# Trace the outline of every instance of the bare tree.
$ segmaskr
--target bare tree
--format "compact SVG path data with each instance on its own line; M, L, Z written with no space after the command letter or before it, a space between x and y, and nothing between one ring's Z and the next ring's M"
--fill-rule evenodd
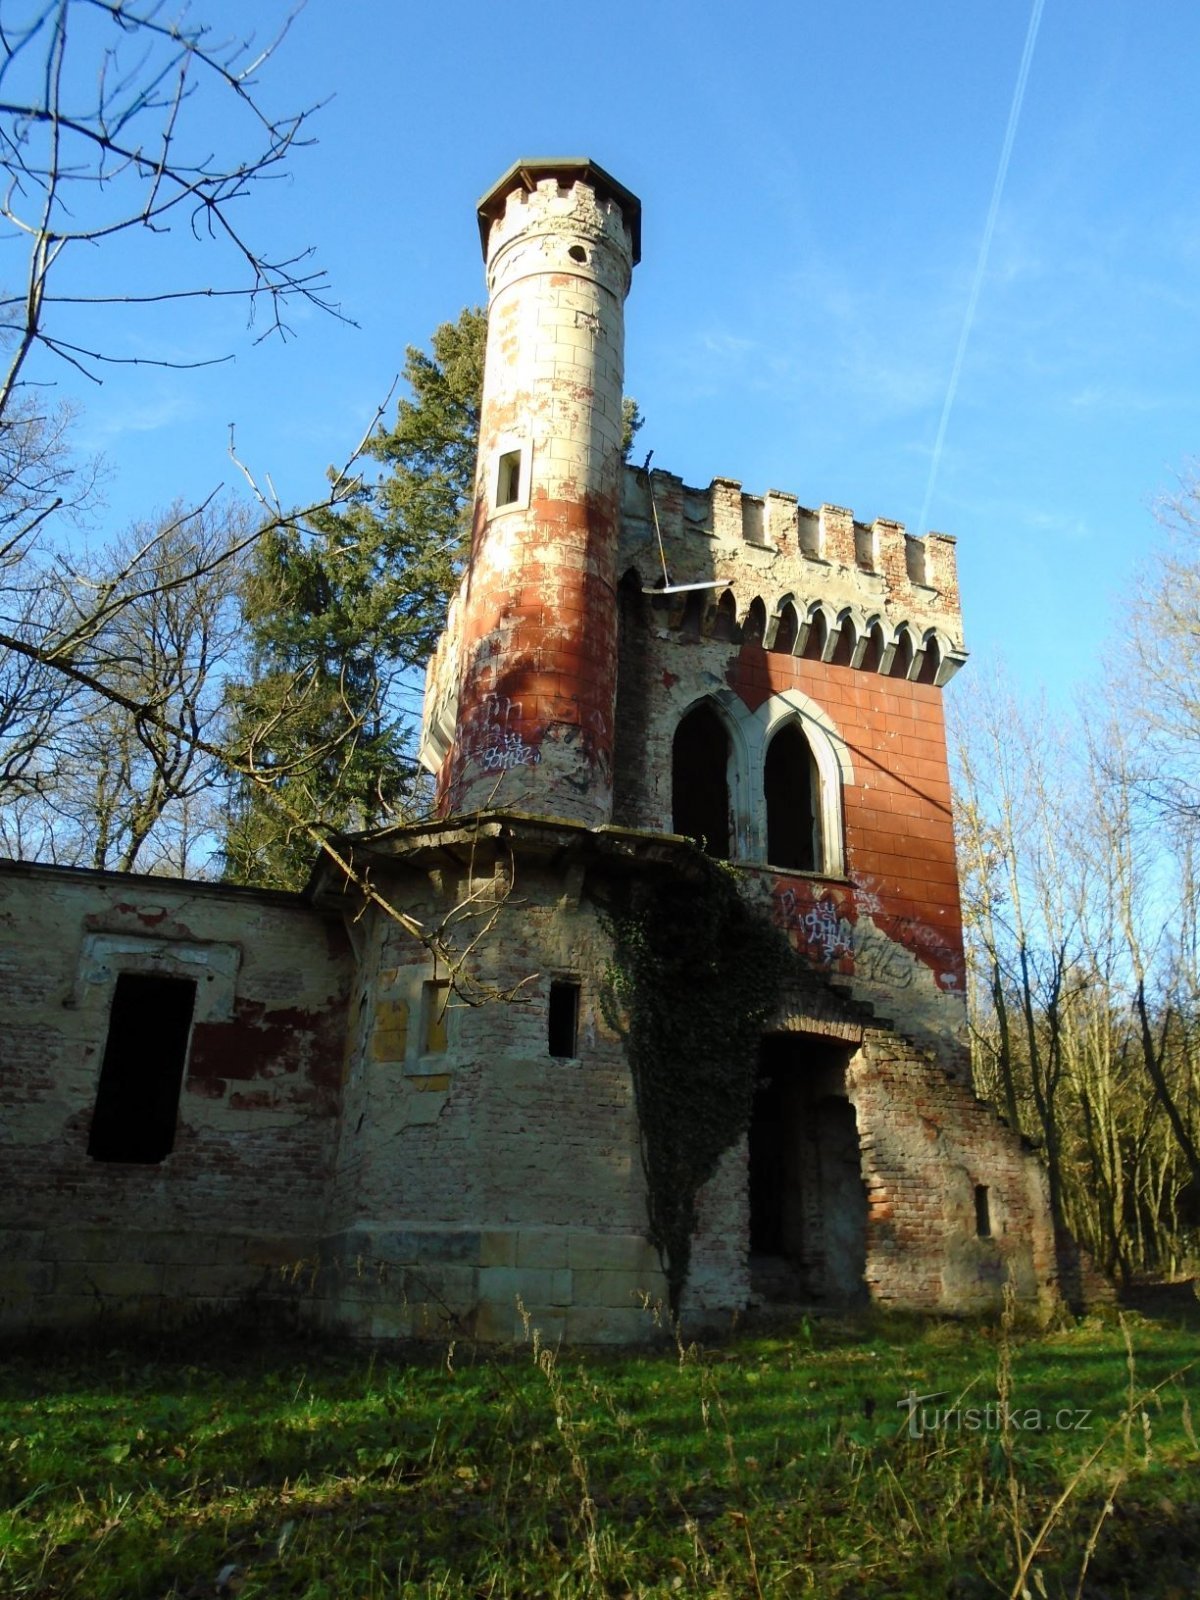
M11 352L0 387L0 419L28 376L32 357L47 353L93 378L105 362L143 362L111 341L84 343L72 333L79 308L144 306L198 298L241 297L259 326L258 337L287 332L288 304L298 299L331 311L324 274L313 266L310 249L278 252L252 238L243 202L261 182L277 175L296 148L306 142L312 107L281 114L268 110L260 79L288 26L263 45L250 38L223 40L184 9L172 14L160 0L40 0L23 8L17 0L0 23L0 168L5 180L0 216L11 244L24 248L23 276L0 299L0 317L8 331ZM127 235L136 235L138 286L106 290L97 284L97 253ZM179 284L179 255L168 245L177 236L212 246L216 259L198 284Z
M240 632L236 605L242 555L256 533L257 522L245 504L214 501L192 512L175 505L149 525L137 525L78 569L62 559L39 574L43 609L36 628L25 627L38 655L8 654L15 702L25 710L7 742L12 760L0 769L0 833L11 850L65 863L199 875L213 851L214 816L206 815L205 803L226 779L223 766L199 747L220 741L227 673L233 668ZM118 696L83 686L56 669L56 661L67 657ZM0 755L7 746L0 727Z
M91 860L140 861L154 828L136 808L111 804L139 762L156 796L150 809L175 806L187 832L210 770L238 775L356 886L362 904L376 904L443 962L460 994L478 1003L497 996L465 971L472 943L498 913L494 894L471 894L433 926L398 908L311 815L290 802L258 759L262 741L253 729L231 740L198 709L196 681L142 671L150 655L161 665L181 624L176 598L214 571L213 558L199 546L163 572L168 540L154 538L105 573L67 557L47 535L76 490L49 454L19 472L5 462L23 417L46 439L63 415L35 404L42 385L64 366L95 381L108 364L143 364L148 359L121 339L127 313L163 304L231 298L245 302L252 337L287 336L289 307L299 301L340 316L307 249L275 251L252 234L255 211L243 203L306 142L313 106L283 114L271 109L260 80L288 26L264 44L247 39L222 41L206 26L153 0L5 0L0 23L0 241L8 244L9 280L0 292L0 502L0 552L0 719L6 716L12 772L26 784L13 828L47 826L61 848L80 848L71 814L54 815L46 801L66 767L50 770L42 732L66 703L104 709L90 724L121 731L103 750L119 771L93 771ZM257 495L257 531L308 529L313 513L354 503L365 438L331 480L321 506L293 512L270 490ZM349 752L361 730L352 715L334 737ZM77 772L86 766L86 752L65 748L55 757ZM121 242L138 252L132 272Z
M958 702L959 832L972 985L972 1015L979 1085L1018 1127L1037 1140L1046 1158L1055 1213L1109 1270L1127 1275L1177 1265L1187 1250L1186 1229L1176 1201L1193 1173L1183 1107L1196 1104L1185 1006L1174 998L1188 965L1183 956L1195 927L1196 896L1174 864L1136 778L1144 754L1137 724L1096 696L1058 717L980 685L967 706Z
M96 380L108 364L182 364L145 355L129 341L130 313L173 302L234 298L243 301L254 338L287 334L288 307L298 300L338 314L308 248L280 251L254 237L256 211L245 203L307 140L312 109L272 110L262 79L292 19L268 39L222 38L204 23L154 0L16 0L0 16L0 230L8 283L0 292L0 760L3 842L6 848L103 865L133 866L168 810L193 814L214 770L196 735L214 733L215 676L223 650L235 556L252 532L245 511L219 525L210 507L176 508L153 528L109 545L100 558L73 558L62 519L89 502L96 470L70 450L70 408L45 400L47 385L65 368ZM333 500L353 486L348 473L332 489ZM229 357L219 349L190 366Z

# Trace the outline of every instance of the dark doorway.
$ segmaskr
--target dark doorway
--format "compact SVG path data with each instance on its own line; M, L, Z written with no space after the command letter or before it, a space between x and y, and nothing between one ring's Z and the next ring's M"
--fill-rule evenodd
M865 1300L866 1230L867 1209L855 1110L845 1095L845 1072L850 1050L806 1034L767 1035L761 1042L757 1085L750 1134L750 1242L752 1290L767 1301L850 1306Z
M117 977L87 1154L100 1161L134 1163L160 1163L173 1147L181 1083L188 1045L196 987L194 981L150 975L122 973Z
M728 779L729 737L719 715L703 701L684 716L675 732L672 754L672 830L700 842L709 855L728 860L731 852Z

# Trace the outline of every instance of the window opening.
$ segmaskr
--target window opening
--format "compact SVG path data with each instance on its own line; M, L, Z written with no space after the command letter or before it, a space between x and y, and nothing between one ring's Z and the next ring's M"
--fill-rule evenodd
M496 504L500 507L516 503L520 499L521 489L521 450L512 450L501 455L499 462Z
M447 1010L451 985L445 980L427 981L422 988L422 1054L443 1054L447 1049Z
M761 647L766 627L766 616L765 605L761 597L755 597L748 610L743 627L743 639L745 643Z
M573 980L553 980L550 986L548 1014L548 1053L552 1058L572 1058L578 1056L578 1028L580 984Z
M187 1055L196 989L195 981L151 975L122 973L117 976L88 1146L88 1155L101 1162L160 1163L173 1149L182 1077Z
M872 672L879 672L883 650L883 640L882 629L877 625L870 629L867 647L863 655L860 665L862 670Z
M794 649L798 632L797 614L795 608L789 603L784 608L778 624L772 649L777 652L790 655Z
M913 662L913 647L907 631L902 631L897 643L889 675L894 678L907 679Z
M820 610L812 616L803 654L805 659L820 661L823 657L828 637L828 626L824 615Z
M935 684L941 660L941 653L936 638L931 637L926 644L922 662L917 681L924 684Z
M730 590L725 590L719 600L713 623L712 638L728 642L734 642L736 634L736 608L734 596Z
M703 702L686 714L675 731L672 753L672 827L675 832L697 840L709 854L719 859L729 859L731 851L730 813L728 783L729 737L717 713Z
M837 642L830 661L833 665L849 667L852 663L856 640L853 625L848 618L843 618L839 624Z
M974 1191L976 1231L978 1237L986 1238L991 1236L991 1225L988 1187L984 1185L976 1185Z
M807 739L795 721L787 723L771 742L765 761L764 786L767 817L767 855L770 865L804 871L816 871L820 860L819 835L816 806L819 784L815 761Z

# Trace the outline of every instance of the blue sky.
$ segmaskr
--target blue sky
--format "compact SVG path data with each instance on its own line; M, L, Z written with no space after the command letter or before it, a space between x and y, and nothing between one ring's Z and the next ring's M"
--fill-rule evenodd
M237 351L236 362L192 373L113 369L99 389L60 373L60 390L80 404L79 440L109 461L107 524L113 531L178 496L196 498L233 479L225 452L231 421L246 462L291 502L318 493L326 464L342 458L387 392L409 345L484 295L474 201L518 155L589 154L643 200L643 254L628 304L627 385L648 419L637 448L696 485L717 475L905 522L916 531L1031 18L1031 0L843 0L733 9L703 2L596 6L310 0L263 79L263 96L279 110L328 99L288 177L256 200L258 232L283 248L313 245L354 328L305 311L288 343L253 346L233 305L105 319L104 338L131 353ZM968 645L983 659L1003 650L1022 684L1062 691L1092 676L1160 537L1153 506L1200 453L1200 210L1194 104L1200 6L1046 0L927 522L957 536ZM195 0L218 32L271 31L275 6ZM142 256L114 248L92 275L139 283ZM187 281L201 281L209 265L200 249L186 260Z

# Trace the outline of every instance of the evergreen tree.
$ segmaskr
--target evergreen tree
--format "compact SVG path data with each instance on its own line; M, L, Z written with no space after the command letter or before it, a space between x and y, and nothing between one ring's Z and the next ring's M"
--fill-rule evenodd
M412 813L420 785L408 734L421 689L416 675L444 626L446 606L469 540L487 314L475 307L435 329L429 354L410 346L403 375L412 394L399 402L395 425L374 435L367 452L383 469L377 481L364 484L345 509L316 516L308 526L276 526L259 541L245 587L242 606L252 663L251 678L230 691L235 751L269 779L286 810L334 829L366 828ZM240 778L232 797L224 847L227 878L262 886L297 887L304 882L313 848L253 781Z

